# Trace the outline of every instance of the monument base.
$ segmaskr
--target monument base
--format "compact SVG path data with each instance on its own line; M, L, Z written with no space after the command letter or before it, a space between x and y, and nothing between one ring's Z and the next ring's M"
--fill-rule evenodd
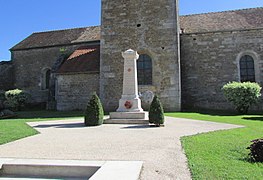
M105 124L149 124L148 116L148 112L111 112L110 114L110 118L104 121Z

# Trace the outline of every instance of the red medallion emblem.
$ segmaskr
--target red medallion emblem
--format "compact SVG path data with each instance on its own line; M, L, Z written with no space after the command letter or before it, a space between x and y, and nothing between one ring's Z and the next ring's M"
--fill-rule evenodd
M126 108L127 109L131 109L132 107L132 102L130 101L126 101L124 105Z

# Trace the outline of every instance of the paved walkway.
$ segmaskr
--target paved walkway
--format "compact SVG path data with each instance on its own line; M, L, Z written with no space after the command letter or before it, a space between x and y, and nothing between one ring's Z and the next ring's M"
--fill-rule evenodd
M23 139L0 146L0 158L25 158L48 159L94 160L137 160L144 161L144 167L141 176L143 180L149 179L154 180L178 179L182 180L191 178L189 170L187 166L187 160L181 146L180 137L206 132L241 127L234 125L217 123L177 118L166 117L166 123L164 128L151 128L147 126L139 125L105 125L98 127L84 127L83 120L49 121L50 122L33 122L29 124L40 132L40 134Z

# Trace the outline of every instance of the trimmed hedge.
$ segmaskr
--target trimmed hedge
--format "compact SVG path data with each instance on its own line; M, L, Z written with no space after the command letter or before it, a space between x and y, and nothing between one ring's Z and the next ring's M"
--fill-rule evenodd
M233 104L236 108L237 111L242 114L247 114L248 110L250 106L258 101L260 96L261 96L261 92L260 94L261 89L260 85L256 83L246 82L241 83L239 82L232 82L225 85L224 85L222 89L227 100Z
M149 115L149 123L152 123L156 125L156 126L160 126L160 125L164 124L164 112L163 107L158 97L155 95L153 100L150 106Z
M96 93L94 93L87 106L85 113L85 126L97 126L103 124L104 112L101 102L99 98Z

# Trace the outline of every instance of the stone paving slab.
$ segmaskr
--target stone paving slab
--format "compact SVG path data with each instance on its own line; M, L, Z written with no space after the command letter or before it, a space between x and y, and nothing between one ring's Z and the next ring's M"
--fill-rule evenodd
M243 127L241 126L203 121L166 117L165 127L159 128L153 128L146 125L115 125L107 124L97 127L85 127L82 119L57 121L33 122L28 124L38 130L40 134L2 145L0 145L0 158L23 158L46 159L88 160L105 161L144 161L143 169L141 175L141 179L145 180L176 179L184 180L192 179L187 164L187 160L181 145L180 137L185 136L193 135L206 132Z

